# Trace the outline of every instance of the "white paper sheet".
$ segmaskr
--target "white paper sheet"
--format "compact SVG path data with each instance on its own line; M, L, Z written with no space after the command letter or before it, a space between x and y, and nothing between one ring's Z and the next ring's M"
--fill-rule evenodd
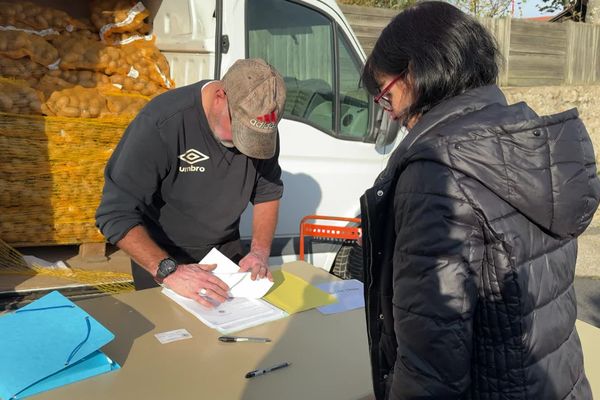
M352 279L326 283L315 285L315 286L324 291L331 294L334 294L338 300L338 303L316 308L323 314L331 314L338 313L364 307L364 287L362 282Z
M286 312L260 299L233 298L212 309L205 308L194 300L181 296L169 289L163 288L162 293L166 295L209 327L215 329L224 334L230 333L289 316Z
M258 299L262 298L269 290L274 283L266 278L253 281L250 272L239 272L239 266L232 261L218 250L214 247L203 259L199 261L199 264L217 264L216 270L213 270L213 274L226 283L230 287L229 296L236 298L241 297L245 298Z

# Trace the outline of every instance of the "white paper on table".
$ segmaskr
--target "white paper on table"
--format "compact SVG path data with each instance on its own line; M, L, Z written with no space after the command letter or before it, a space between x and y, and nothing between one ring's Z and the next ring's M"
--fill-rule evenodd
M282 318L287 317L287 313L263 300L257 299L236 298L230 299L211 309L205 307L193 300L179 295L170 289L163 288L161 292L174 301L209 327L215 329L224 334L235 332L244 329Z
M265 278L253 281L250 272L239 272L239 266L232 261L218 250L214 247L203 259L199 261L199 264L216 264L217 266L212 272L217 277L227 284L230 288L229 297L240 297L258 299L262 298L269 290L273 284L269 279Z
M339 302L336 303L316 308L323 314L333 314L364 307L364 288L363 283L354 279L349 280L345 280L325 283L314 285L318 288L328 293L335 295Z

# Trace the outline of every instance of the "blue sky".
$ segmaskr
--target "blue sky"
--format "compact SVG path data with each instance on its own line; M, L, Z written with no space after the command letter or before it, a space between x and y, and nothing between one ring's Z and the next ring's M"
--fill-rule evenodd
M537 5L543 2L540 0L528 0L521 6L522 10L522 17L532 17L546 15L553 15L556 13L542 13L537 9ZM515 17L520 17L518 10L518 2L515 2Z

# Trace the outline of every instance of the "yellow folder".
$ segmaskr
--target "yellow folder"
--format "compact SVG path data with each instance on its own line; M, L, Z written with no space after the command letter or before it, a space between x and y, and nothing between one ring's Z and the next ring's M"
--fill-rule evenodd
M306 281L295 275L286 271L276 270L272 272L274 283L271 289L263 298L265 300L290 314L338 302L336 297L312 285Z

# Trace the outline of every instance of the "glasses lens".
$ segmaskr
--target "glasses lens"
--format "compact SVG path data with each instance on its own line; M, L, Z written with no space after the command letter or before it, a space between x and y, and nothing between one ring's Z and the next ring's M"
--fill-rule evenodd
M390 100L386 97L384 96L379 99L379 103L386 111L390 111L393 109Z

